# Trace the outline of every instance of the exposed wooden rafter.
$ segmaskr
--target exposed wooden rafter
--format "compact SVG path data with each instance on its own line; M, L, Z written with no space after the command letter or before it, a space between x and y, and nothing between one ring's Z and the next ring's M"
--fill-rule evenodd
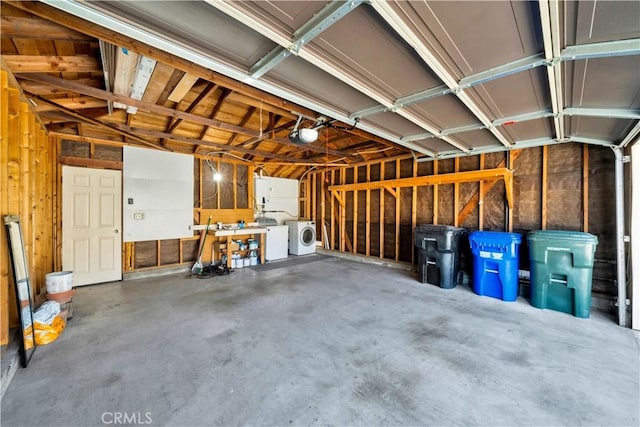
M208 83L204 90L201 91L193 102L187 108L184 112L192 113L204 99L212 93L216 88L218 86L212 83ZM168 133L172 133L183 121L182 117L177 119L171 119L165 131ZM164 140L160 143L163 145L167 142Z
M223 88L217 101L212 110L212 111L208 117L214 120L217 115L222 107L226 98L228 97L231 92L228 88ZM211 126L205 125L201 131L198 139L202 140L206 135Z
M2 36L7 37L25 39L38 39L53 40L76 41L83 41L92 40L91 37L76 31L43 19L11 16L0 16L0 25L2 29Z
M211 147L221 151L225 151L236 152L246 154L251 154L262 157L278 159L292 163L295 163L295 159L290 156L248 149L242 147L236 146L231 147L227 145L193 138L186 137L148 129L139 128L123 125L116 124L114 126L120 130L135 134L139 134L161 139L173 140L187 144Z
M256 107L250 106L247 111L247 112L243 117L239 124L239 126L245 126L251 118L256 111L257 109ZM237 132L234 132L227 142L228 145L233 145L239 135Z
M36 55L3 55L3 59L5 63L13 73L34 73L57 72L97 72L101 71L101 65L95 58L88 56L58 56Z
M254 130L245 128L220 121L150 103L124 96L115 94L99 89L78 84L44 74L24 74L19 77L26 79L48 84L80 93L109 101L120 102L130 106L136 107L140 110L153 114L161 114L169 117L180 118L196 123L213 127L230 132L236 132L253 137L259 137L259 132ZM348 157L351 155L342 151L332 150L326 150L308 143L304 148L311 151L323 152L340 157ZM301 146L283 138L269 138L269 140L282 145L295 147L299 149Z
M121 130L113 126L83 115L75 111L71 110L39 96L32 95L38 102L52 107L59 110L72 117L83 122L89 123L106 129L143 144L154 148L166 150L165 148L155 143L149 141L129 132Z

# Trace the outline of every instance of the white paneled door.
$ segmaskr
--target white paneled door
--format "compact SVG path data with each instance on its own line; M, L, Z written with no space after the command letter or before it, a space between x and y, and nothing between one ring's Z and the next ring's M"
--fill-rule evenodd
M74 286L121 280L121 238L121 172L117 171L63 166L62 175L62 270L74 272Z

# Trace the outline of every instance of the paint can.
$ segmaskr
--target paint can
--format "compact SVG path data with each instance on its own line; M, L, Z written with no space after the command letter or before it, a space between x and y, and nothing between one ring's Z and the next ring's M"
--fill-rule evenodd
M69 271L64 271L60 272L55 272L46 274L46 283L47 293L52 294L56 293L65 292L71 290L73 286L73 272Z
M258 257L256 256L250 256L249 258L251 267L252 266L254 266L258 264L257 261Z
M242 259L244 267L249 267L251 265L250 260L250 258L244 258Z

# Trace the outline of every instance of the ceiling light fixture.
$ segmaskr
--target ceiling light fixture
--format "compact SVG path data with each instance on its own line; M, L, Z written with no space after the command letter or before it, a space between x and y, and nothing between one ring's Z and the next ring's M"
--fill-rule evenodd
M295 126L290 133L289 138L293 142L299 144L306 144L314 142L318 139L318 130L315 128L306 128L298 129L303 116L299 116Z
M319 133L318 129L323 127L349 131L354 130L359 122L360 118L354 118L354 124L351 127L335 125L335 119L327 119L326 117L322 116L316 119L316 123L314 126L307 128L299 128L303 116L300 115L292 131L290 132L289 137L290 141L299 144L307 144L315 142L318 139Z
M156 61L150 58L144 56L140 56L138 62L133 80L131 85L130 98L138 100L141 100L149 83L156 64ZM127 113L132 114L137 114L137 107L131 106L127 106Z

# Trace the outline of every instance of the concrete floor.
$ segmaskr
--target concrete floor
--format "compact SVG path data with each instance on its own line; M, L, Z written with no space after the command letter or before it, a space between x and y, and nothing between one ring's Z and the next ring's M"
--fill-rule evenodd
M61 426L116 424L117 413L126 414L130 421L155 425L360 425L492 425L562 425L635 426L639 425L639 342L637 333L617 327L607 316L594 312L588 321L557 312L534 309L524 298L512 304L474 295L467 287L445 290L416 282L411 273L318 255L312 255L209 279L188 279L184 274L80 288L74 300L74 317L59 340L37 350L28 370L19 369L2 402L2 425Z

